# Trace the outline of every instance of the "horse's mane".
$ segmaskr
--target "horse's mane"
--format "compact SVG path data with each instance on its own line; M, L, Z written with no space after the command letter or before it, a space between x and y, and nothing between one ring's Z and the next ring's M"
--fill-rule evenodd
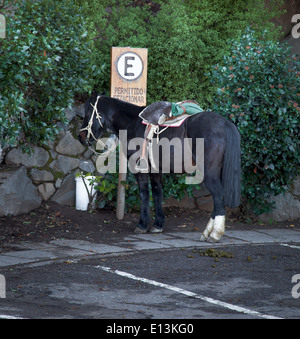
M87 100L85 108L87 112L92 111L93 107L92 109L91 103L93 106L98 96L100 96L100 101L99 99L98 105L107 105L108 108L112 107L117 108L117 110L131 117L131 118L138 117L138 115L145 107L138 106L121 100L103 95L100 94L94 91L91 96L91 97Z

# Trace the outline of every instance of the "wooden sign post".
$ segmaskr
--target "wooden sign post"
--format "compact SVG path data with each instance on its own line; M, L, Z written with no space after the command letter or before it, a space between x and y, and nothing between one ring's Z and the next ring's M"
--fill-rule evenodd
M146 106L147 82L147 64L148 50L143 48L117 47L112 47L111 58L111 97L141 106ZM124 216L125 198L125 187L121 183L122 181L126 181L126 171L120 171L119 176L117 207L116 215L118 220L122 220ZM120 153L124 153L126 151L127 145L120 144ZM120 156L120 163L119 165L120 169L128 165L121 163L125 158Z

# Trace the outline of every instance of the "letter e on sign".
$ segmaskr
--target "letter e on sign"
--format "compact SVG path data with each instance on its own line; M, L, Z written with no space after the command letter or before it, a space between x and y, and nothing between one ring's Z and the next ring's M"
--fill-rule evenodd
M119 74L124 80L131 81L138 79L142 74L143 70L143 62L139 55L135 53L130 52L126 52L120 56L117 62L117 69Z

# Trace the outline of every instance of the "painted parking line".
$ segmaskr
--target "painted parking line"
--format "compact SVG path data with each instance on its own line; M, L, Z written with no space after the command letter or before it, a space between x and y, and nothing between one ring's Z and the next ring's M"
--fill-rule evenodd
M0 313L0 320L22 320L25 318L18 317L7 315L1 315Z
M114 274L130 279L142 282L146 284L162 288L178 293L182 294L186 296L201 300L208 303L234 311L240 313L266 319L282 319L282 318L271 315L264 314L257 311L255 311L228 303L208 297L200 295L190 291L170 285L162 283L152 280L145 278L139 277L129 273L117 270L111 269L111 268L99 265L100 266L95 266L95 268Z
M300 249L300 246L292 245L282 243L279 245L283 246L295 249Z

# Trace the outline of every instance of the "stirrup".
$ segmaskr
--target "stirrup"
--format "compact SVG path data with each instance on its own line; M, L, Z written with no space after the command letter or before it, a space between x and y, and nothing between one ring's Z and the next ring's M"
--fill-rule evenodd
M146 158L142 157L140 157L137 162L135 168L136 171L142 173L149 173L149 164Z

